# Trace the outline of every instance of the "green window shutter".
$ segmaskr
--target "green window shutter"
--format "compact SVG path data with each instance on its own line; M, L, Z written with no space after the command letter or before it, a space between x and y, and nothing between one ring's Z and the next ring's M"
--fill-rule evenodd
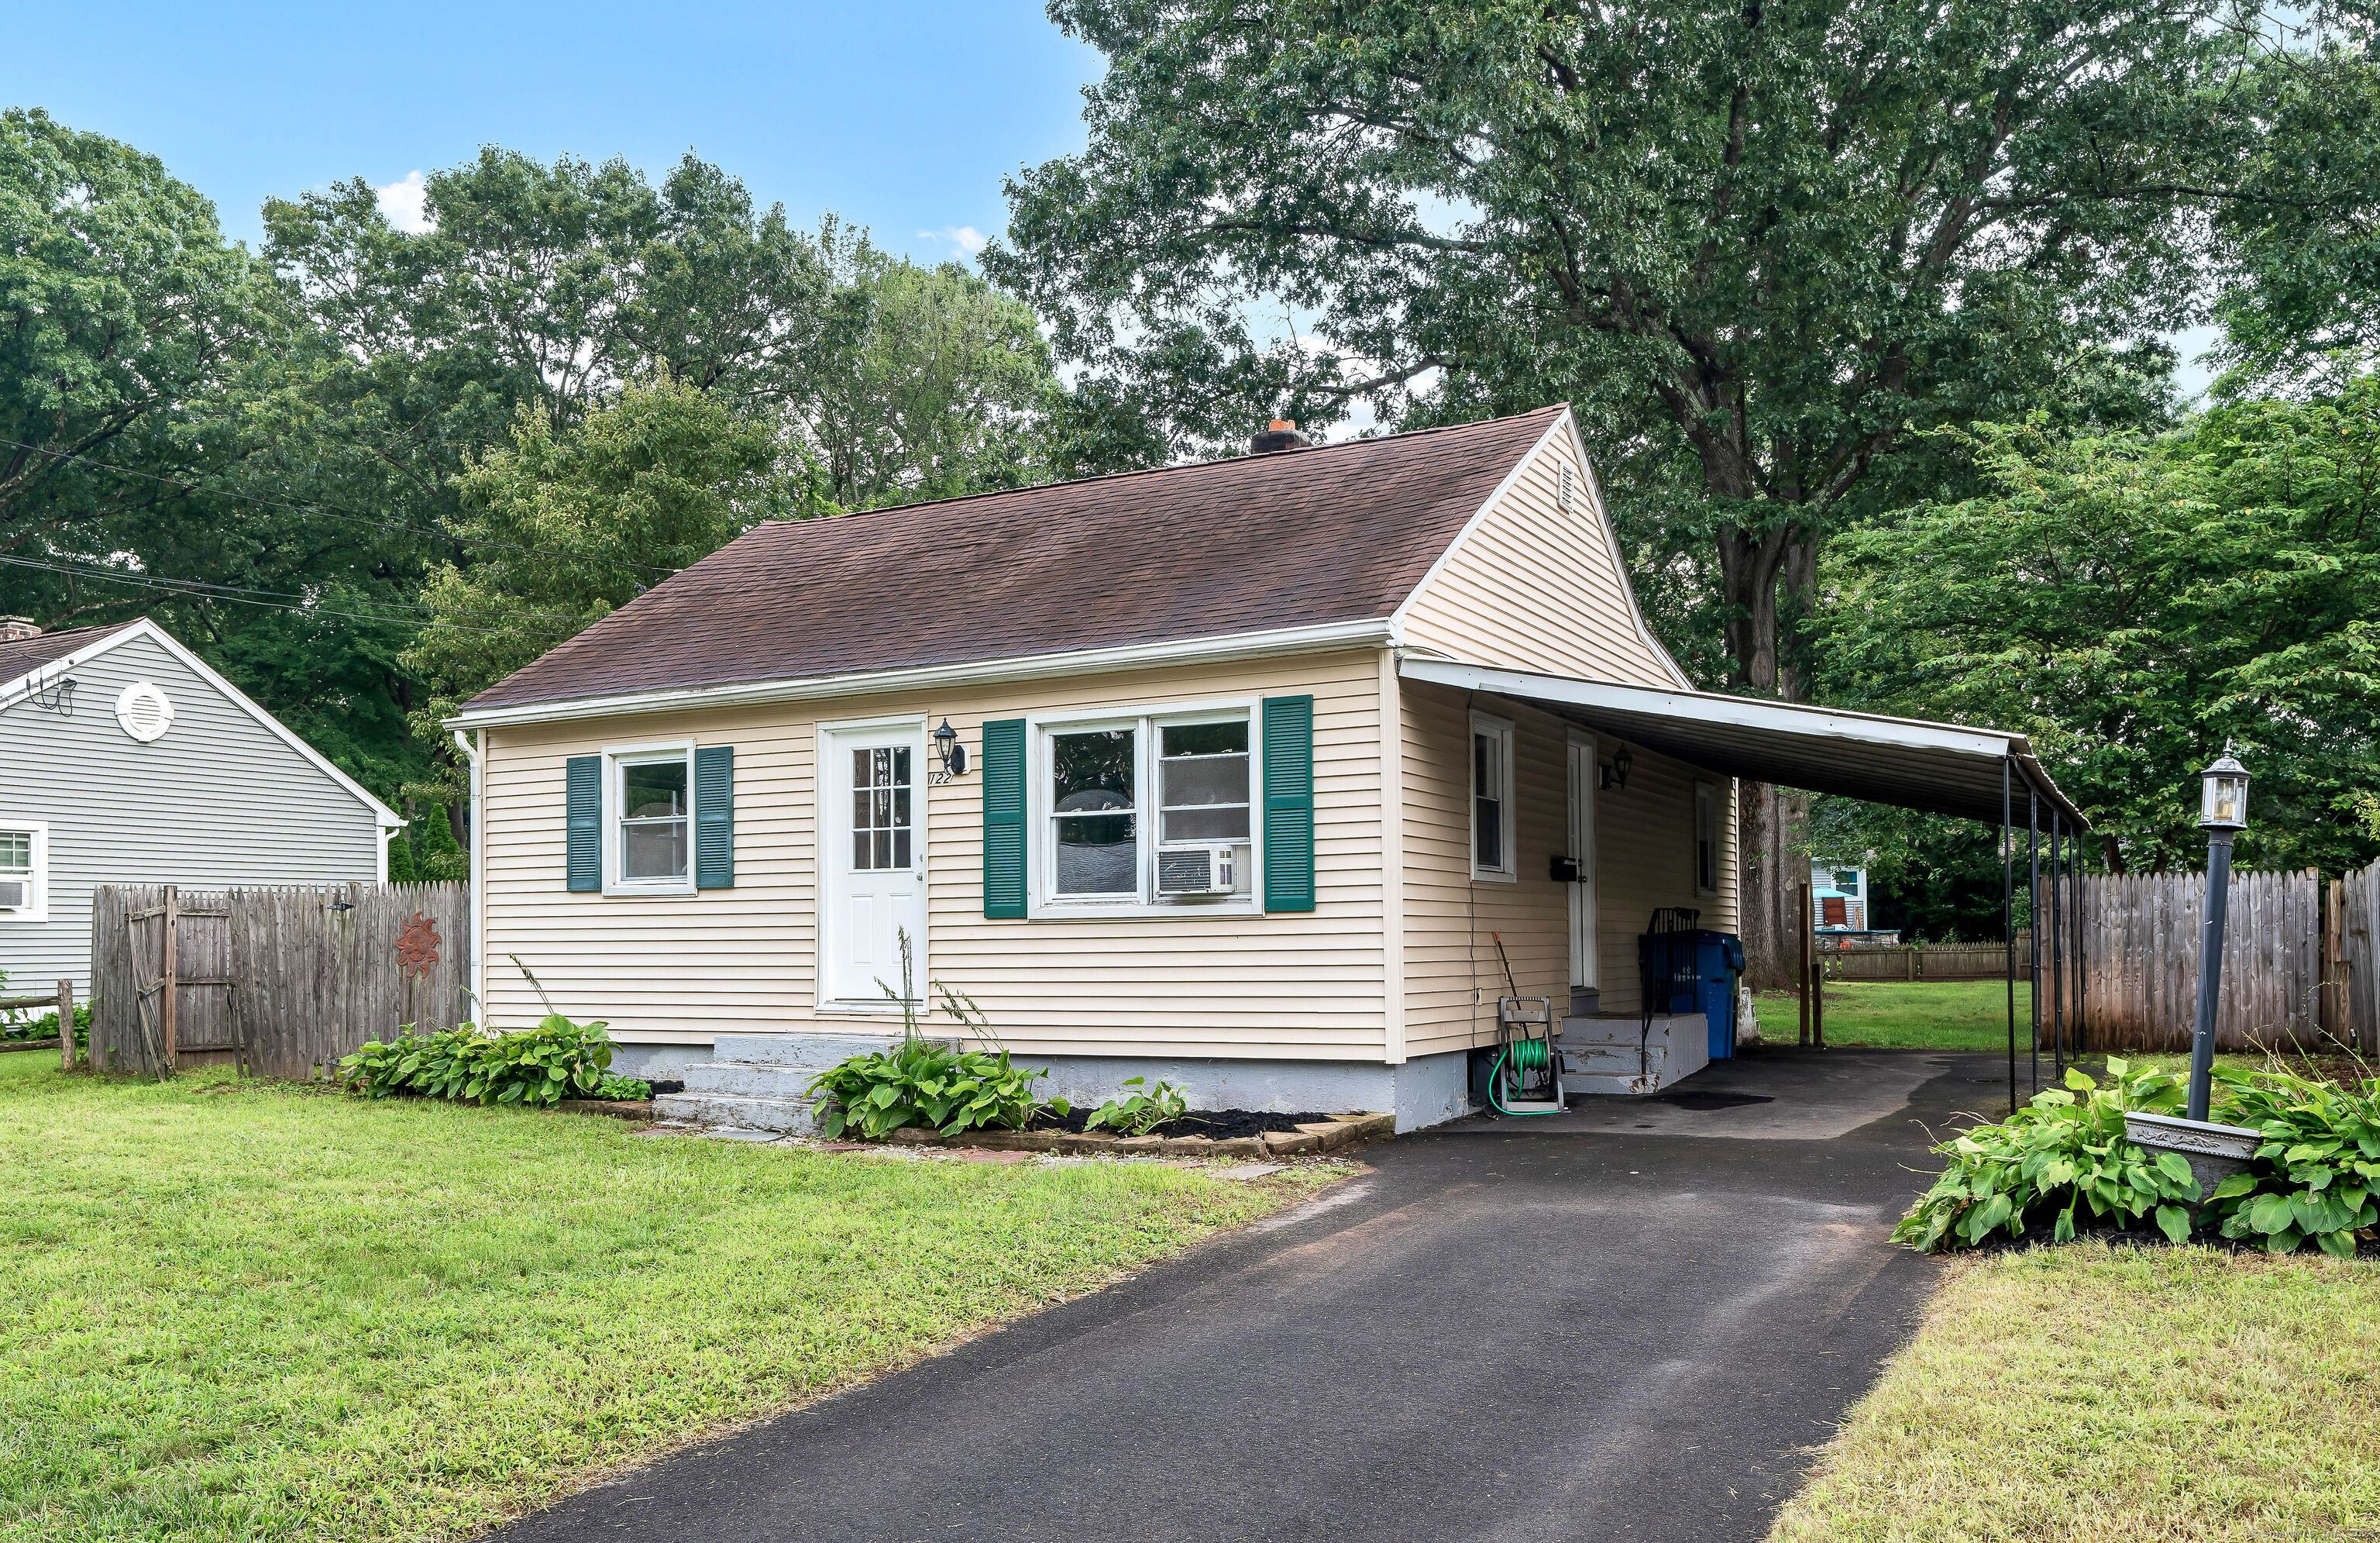
M1027 916L1026 765L1027 723L1020 719L984 723L982 729L981 770L983 792L983 908L986 918L1023 918Z
M1262 703L1263 829L1265 869L1265 908L1269 912L1310 912L1316 909L1313 747L1313 697L1266 698Z
M567 890L575 892L600 892L602 886L601 837L601 795L602 765L601 756L570 757L566 763L566 858Z
M734 751L731 746L698 747L694 753L695 862L697 889L734 888Z

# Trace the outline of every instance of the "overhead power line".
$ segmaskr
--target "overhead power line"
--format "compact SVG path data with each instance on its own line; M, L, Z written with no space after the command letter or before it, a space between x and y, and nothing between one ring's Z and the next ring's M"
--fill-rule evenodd
M111 582L188 598L220 601L304 614L402 626L436 626L448 630L488 636L504 636L557 640L576 636L575 632L537 631L524 628L464 626L431 617L338 610L316 603L287 603L285 599L258 598L281 592L249 590L201 582L0 555L0 564L105 582Z
M115 465L85 456L0 438L1 444L130 478L145 480L188 492L250 503L285 512L419 537L437 537L468 545L498 548L528 554L611 565L666 577L681 570L618 558L533 547L490 539L458 537L448 531L426 531L416 526L377 519L314 503L295 504L205 485Z

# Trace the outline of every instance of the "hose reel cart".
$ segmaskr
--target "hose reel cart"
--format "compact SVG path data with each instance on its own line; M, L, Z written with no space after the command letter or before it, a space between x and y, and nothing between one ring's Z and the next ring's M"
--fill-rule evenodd
M1509 1115L1553 1114L1565 1111L1560 1052L1556 1040L1559 1027L1550 997L1505 996L1499 999L1499 1038L1496 1051L1488 1062L1485 1101L1496 1112Z

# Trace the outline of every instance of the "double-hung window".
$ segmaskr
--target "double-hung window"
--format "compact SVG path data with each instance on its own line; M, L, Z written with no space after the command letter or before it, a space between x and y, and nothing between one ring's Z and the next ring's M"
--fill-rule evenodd
M1037 739L1036 783L1045 860L1036 863L1038 902L1050 907L1251 905L1257 890L1251 713L1241 708L1217 711L1137 714L1041 725Z
M0 922L45 919L47 825L22 822L0 826Z
M1472 867L1474 879L1510 881L1517 877L1514 828L1513 725L1509 722L1475 712L1471 715L1471 809Z
M692 814L691 751L681 747L651 751L619 752L611 756L611 888L625 892L672 893L691 890Z

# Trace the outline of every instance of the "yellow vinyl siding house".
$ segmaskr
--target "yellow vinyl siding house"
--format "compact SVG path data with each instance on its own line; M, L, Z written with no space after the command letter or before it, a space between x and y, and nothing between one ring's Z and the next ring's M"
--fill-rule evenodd
M686 1079L684 1112L724 1123L800 1128L791 1074L898 1031L898 935L911 939L918 975L970 995L1004 1039L1070 1097L1108 1096L1125 1075L1169 1075L1202 1107L1395 1110L1408 1129L1466 1112L1471 1050L1493 1040L1500 996L1553 996L1582 1022L1624 1020L1632 1055L1641 1028L1636 941L1656 908L1688 907L1712 930L1736 930L1735 780L1603 730L1561 706L1427 676L1469 666L1673 693L1693 691L1638 614L1574 419L1555 407L1511 419L758 529L470 702L453 723L474 765L474 859L488 1022L518 1027L543 1012L524 964L560 1010L609 1022L625 1067Z

